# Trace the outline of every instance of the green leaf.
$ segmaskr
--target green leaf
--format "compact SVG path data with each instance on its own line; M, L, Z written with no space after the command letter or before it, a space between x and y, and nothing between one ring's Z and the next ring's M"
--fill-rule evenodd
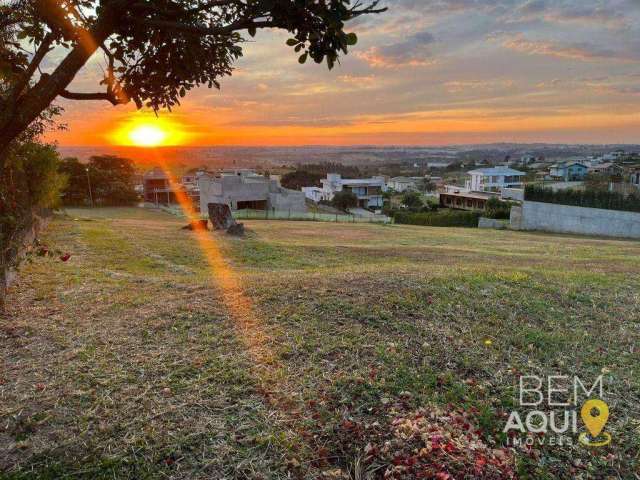
M300 42L296 39L292 38L286 41L286 44L289 46L294 46L298 44Z
M251 26L249 27L248 28L248 32L251 37L255 37L257 31L255 26Z
M308 53L304 53L304 54L300 56L298 60L300 64L305 64L307 60L308 56Z

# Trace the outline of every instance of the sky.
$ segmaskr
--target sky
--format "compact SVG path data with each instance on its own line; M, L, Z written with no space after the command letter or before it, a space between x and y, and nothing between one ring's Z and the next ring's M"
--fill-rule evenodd
M189 93L172 113L160 112L160 123L171 126L173 143L198 146L221 145L435 145L505 142L590 143L640 143L640 0L387 0L388 13L359 18L348 25L359 37L358 43L333 71L312 62L300 66L291 47L286 47L287 32L261 31L246 47L232 77L223 78L221 91L200 88ZM64 146L121 144L123 135L114 134L142 121L156 122L151 112L137 112L133 104L115 107L106 102L62 101L66 130L49 136ZM101 59L98 55L87 64L70 89L80 91L95 91L101 76Z

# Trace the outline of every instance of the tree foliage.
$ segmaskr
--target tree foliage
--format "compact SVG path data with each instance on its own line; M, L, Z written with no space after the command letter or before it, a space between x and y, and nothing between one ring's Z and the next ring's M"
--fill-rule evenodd
M579 190L569 189L556 191L535 185L525 185L525 200L529 201L594 208L625 211L640 212L640 195L636 194L626 195L620 193L598 190Z
M409 210L418 210L423 207L424 203L422 196L419 192L412 191L408 191L403 194L402 199L402 204L406 206Z
M260 29L277 28L291 33L287 43L299 56L300 63L310 58L319 63L326 61L330 69L357 40L356 34L345 31L346 22L359 16L385 10L377 7L378 0L365 4L358 0L11 0L0 4L0 160L10 143L59 97L77 100L106 100L115 105L133 101L138 108L146 107L156 110L176 106L191 88L201 85L219 87L220 78L232 74L234 62L243 54L242 45ZM70 92L68 87L79 71L98 50L104 55L105 65L100 91L93 93Z
M358 203L357 197L354 193L349 190L343 190L336 193L330 203L334 207L345 211L352 207L356 207Z
M135 191L135 167L131 160L115 156L104 155L91 157L88 164L83 164L76 158L66 158L61 162L60 169L68 178L67 186L63 193L63 202L68 205L88 205L90 201L89 185L91 185L91 194L95 204L117 206L134 204L139 198Z

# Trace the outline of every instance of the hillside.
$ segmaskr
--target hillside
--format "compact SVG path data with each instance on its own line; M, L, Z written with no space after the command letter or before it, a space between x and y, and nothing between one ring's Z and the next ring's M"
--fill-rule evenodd
M639 467L640 365L640 242L514 232L399 226L247 221L248 237L243 240L181 230L182 221L170 215L138 209L71 210L53 221L43 240L50 248L71 253L69 261L37 256L21 267L21 279L9 294L7 314L0 322L0 471L8 478L265 478L381 478L387 470L400 479L417 460L409 445L420 437L407 437L403 422L425 416L432 422L425 432L449 432L456 416L472 424L479 454L469 460L477 478L504 478L508 469L523 478L632 478ZM503 449L505 416L515 407L519 375L578 375L587 382L602 374L612 415L607 426L614 444L598 449L575 446ZM451 450L438 454L451 463L470 454L471 447L451 441ZM449 467L444 463L434 466L444 479ZM484 464L489 454L498 459L495 464Z

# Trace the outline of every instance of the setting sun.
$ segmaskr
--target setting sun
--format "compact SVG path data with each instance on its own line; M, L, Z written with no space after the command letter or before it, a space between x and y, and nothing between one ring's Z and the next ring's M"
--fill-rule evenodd
M149 125L140 125L129 132L128 136L132 143L138 146L149 147L162 145L167 136L165 131L155 126Z
M158 147L184 145L193 135L186 135L184 125L175 119L164 116L159 118L152 114L142 113L136 113L122 122L118 122L119 126L108 135L111 143L115 145L142 147Z

